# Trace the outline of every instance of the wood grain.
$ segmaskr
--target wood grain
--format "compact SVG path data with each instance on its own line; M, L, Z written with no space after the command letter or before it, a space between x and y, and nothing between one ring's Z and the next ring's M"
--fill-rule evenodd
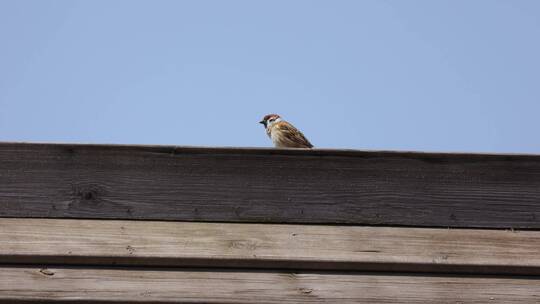
M436 272L540 275L540 231L512 231L490 230L337 226L254 224L195 223L99 220L20 219L0 219L0 263L39 264L63 264L164 266L270 268L381 271Z
M475 276L427 276L402 274L390 275L367 273L348 274L330 273L291 273L277 272L182 270L114 269L58 268L26 268L0 268L0 302L5 303L41 301L56 303L202 303L386 303L506 303L538 303L540 299L540 280L536 278L481 277Z
M0 217L26 217L144 219L199 221L287 223L316 223L450 227L527 228L540 229L540 155L497 155L319 150L200 148L154 146L136 146L3 143L0 147Z

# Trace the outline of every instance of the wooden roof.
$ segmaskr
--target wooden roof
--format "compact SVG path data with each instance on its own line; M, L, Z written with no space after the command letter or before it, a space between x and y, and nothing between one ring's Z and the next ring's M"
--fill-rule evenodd
M0 303L320 303L537 303L540 296L540 155L498 155L336 150L306 150L56 144L0 143Z

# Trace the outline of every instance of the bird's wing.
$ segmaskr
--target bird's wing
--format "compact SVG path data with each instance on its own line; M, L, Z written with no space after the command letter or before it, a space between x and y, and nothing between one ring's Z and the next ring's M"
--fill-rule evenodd
M275 126L285 138L288 141L292 143L296 146L307 148L312 148L313 146L301 132L292 125L285 121L281 121L283 122L280 122Z

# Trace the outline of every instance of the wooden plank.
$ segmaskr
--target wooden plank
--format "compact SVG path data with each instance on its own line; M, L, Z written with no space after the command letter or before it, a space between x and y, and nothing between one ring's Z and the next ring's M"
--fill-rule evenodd
M111 303L304 303L465 303L538 303L540 299L540 280L536 277L524 278L461 276L423 276L403 274L397 275L387 275L368 273L347 274L329 273L295 273L243 271L177 270L54 268L0 268L0 302L11 303L16 300L23 301L68 301L72 303L88 302Z
M96 218L285 223L327 223L450 227L529 228L540 229L540 155L493 155L319 150L196 148L156 146L115 146L99 145L2 143L0 149L0 217Z
M158 222L99 220L16 219L0 219L0 263L39 264L75 264L110 265L277 268L378 271L443 272L540 275L540 231L522 231L518 232L495 230L366 227L344 226L249 224Z

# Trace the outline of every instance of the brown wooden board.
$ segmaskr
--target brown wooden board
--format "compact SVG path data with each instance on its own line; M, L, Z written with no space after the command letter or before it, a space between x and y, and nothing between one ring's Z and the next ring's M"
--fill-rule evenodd
M540 275L540 231L519 231L452 229L302 225L199 223L99 220L28 219L0 219L0 263L37 264L61 264L163 266L220 267L313 269L363 271L450 272L535 275Z
M3 143L0 147L0 217L24 217L142 219L200 221L290 223L322 223L451 227L540 228L540 155L497 155L351 151L347 150L310 150L170 147L166 146L137 146Z
M454 303L505 303L538 303L540 299L540 280L536 277L513 277L444 276L362 273L351 274L329 273L301 273L203 270L101 269L73 268L35 268L31 267L15 268L4 267L0 269L0 303L17 303L16 300L28 303L47 301L55 303L254 303Z

